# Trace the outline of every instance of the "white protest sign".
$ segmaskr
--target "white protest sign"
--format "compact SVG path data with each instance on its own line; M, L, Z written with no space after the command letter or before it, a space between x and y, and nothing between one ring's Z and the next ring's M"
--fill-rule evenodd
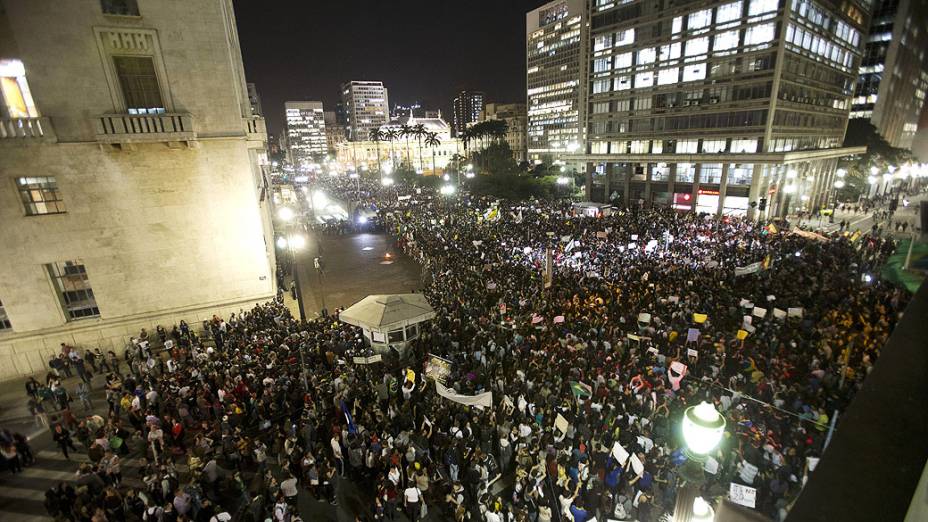
M569 426L569 422L559 413L555 420L555 428L565 434L567 433Z
M754 488L734 483L730 483L730 492L729 497L732 502L750 508L755 508L756 504L756 496L757 490Z
M742 459L740 473L739 471L739 476L745 483L753 484L755 478L759 470L756 466Z
M765 317L766 313L767 313L767 309L760 307L755 306L752 313L755 317L761 318Z
M778 319L782 319L787 317L787 312L778 308L774 308L773 310L773 314L774 318Z
M742 298L739 303L739 306L745 308L751 308L753 307L753 303L752 303L747 299Z
M638 322L643 323L650 323L651 321L651 314L643 312L638 314L638 319L637 317Z
M630 455L621 445L617 440L612 449L612 455L621 465L625 465Z
M743 267L735 267L734 271L734 275L737 277L754 273L759 272L761 268L761 262L755 262Z
M753 320L752 316L748 315L744 315L743 318L743 325L751 325Z
M688 348L687 351L687 355L691 357L698 357L698 353L697 350L690 348Z
M771 302L775 300L776 299L774 295L767 295L766 298L768 302Z
M668 301L672 303L678 303L679 301L679 297L674 295L668 297Z
M706 460L704 464L703 468L706 472L714 475L718 473L719 465L718 461L711 456L707 456Z
M795 308L791 307L787 309L788 315L788 317L793 317L802 318L803 316L803 308L799 307Z
M631 462L632 468L636 476L642 475L644 471L644 466L640 459L638 458L637 454L632 454L630 458Z

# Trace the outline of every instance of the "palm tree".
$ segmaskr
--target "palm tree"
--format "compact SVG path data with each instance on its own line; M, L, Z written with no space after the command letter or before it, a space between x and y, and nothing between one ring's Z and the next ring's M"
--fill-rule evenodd
M432 173L434 176L437 172L436 167L436 158L435 160L436 152L436 148L442 143L438 138L438 134L434 132L427 132L425 139L425 144L432 149Z
M395 155L394 142L399 136L399 134L395 128L389 128L384 134L385 139L390 140L391 154L391 165L394 169L396 165L395 159Z
M417 139L418 147L419 169L420 173L423 171L422 164L422 137L427 135L428 133L423 124L417 124L412 128L413 132Z
M382 174L382 170L381 159L379 151L379 145L380 141L384 138L384 132L379 129L380 128L370 129L369 135L369 139L375 142L376 154L377 155L378 171Z
M410 135L414 134L412 127L404 123L399 130L399 134L404 137L406 144L406 162L407 166L411 168L411 161L409 151L409 146L408 139Z

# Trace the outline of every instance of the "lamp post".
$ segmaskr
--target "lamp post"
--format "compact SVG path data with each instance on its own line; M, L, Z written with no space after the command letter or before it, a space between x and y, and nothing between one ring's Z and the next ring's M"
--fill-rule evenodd
M359 182L360 175L356 172L354 172L349 175L349 178L354 179L356 183L356 196L358 201L360 202L360 180Z
M685 481L682 487L678 488L673 520L675 522L694 522L713 519L705 518L712 508L697 502L699 490L705 480L703 465L709 453L717 447L725 431L726 422L712 404L702 402L696 406L689 407L685 410L682 421L682 432L686 446L684 450L687 460L681 470L681 478Z
M305 246L305 238L301 235L292 233L292 222L294 215L292 210L287 207L282 207L277 215L284 221L288 223L288 229L291 232L286 236L279 237L277 241L277 246L282 249L286 249L290 258L290 264L293 275L297 301L301 323L305 321L305 315L299 278L299 271L295 252Z

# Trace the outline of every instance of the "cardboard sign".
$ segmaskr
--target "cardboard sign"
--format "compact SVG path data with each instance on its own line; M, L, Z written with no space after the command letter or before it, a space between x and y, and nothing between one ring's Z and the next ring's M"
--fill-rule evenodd
M553 318L553 323L555 324L564 323L565 319L566 318L562 315L558 315Z
M642 312L638 314L637 321L640 323L650 323L652 318L651 314Z
M531 323L533 324L537 324L543 321L544 319L543 317L536 314L533 314L531 319Z
M740 329L739 329L736 334L737 339L739 340L743 340L748 336L748 332L746 330Z
M752 334L755 332L756 332L756 328L753 326L749 324L745 324L744 326L743 324L743 329Z
M755 306L751 314L759 318L764 318L767 312L767 309Z
M775 300L776 299L774 295L767 295L766 298L768 302L771 302Z
M654 347L650 347L646 350L649 352L655 354L653 355L658 355L659 353L658 349Z
M778 308L774 308L773 311L773 317L777 319L783 319L787 317L787 312Z
M638 458L636 454L631 454L630 458L631 462L632 468L636 476L642 475L644 471L644 466L640 459Z
M623 467L626 463L630 455L618 441L616 441L612 449L612 455Z
M668 301L672 303L678 303L679 301L679 296L678 296L673 295L668 297Z
M679 361L673 361L670 365L667 375L672 387L673 391L677 391L680 387L680 383L686 374L687 372L687 366Z
M690 357L698 357L698 353L697 350L690 348L688 349L687 350L687 355Z
M761 262L757 262L749 264L743 267L735 267L734 272L735 277L738 277L755 273L760 271L761 267Z
M733 502L740 505L754 509L756 505L756 497L757 489L735 483L731 483L730 486L729 499Z
M717 474L719 469L719 465L718 461L711 456L707 456L703 467L704 471L713 475Z
M569 426L569 422L559 413L555 420L555 428L565 434L567 433Z
M693 321L698 324L700 324L704 323L707 319L707 314L694 313L693 316Z
M608 233L606 232L597 232L596 235L596 237L600 239L604 239L608 237Z
M378 362L381 362L382 358L383 357L379 354L373 356L367 357L358 357L360 356L353 357L353 362L356 364L360 364L364 365L371 364Z
M687 343L692 342L698 342L700 334L700 330L695 328L689 328L687 335Z
M739 306L743 308L753 308L753 303L752 303L747 299L742 298L739 303Z
M791 307L787 309L788 315L788 317L792 317L801 318L803 317L803 308L799 307L795 308Z
M751 325L753 320L752 316L748 315L744 315L743 318L743 325Z

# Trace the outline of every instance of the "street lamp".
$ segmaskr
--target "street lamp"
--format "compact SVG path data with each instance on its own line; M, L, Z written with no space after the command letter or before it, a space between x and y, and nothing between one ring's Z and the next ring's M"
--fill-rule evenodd
M684 453L688 460L681 469L680 475L685 481L684 485L678 489L673 522L690 522L705 520L705 511L696 501L699 490L705 480L703 465L709 453L719 445L725 430L726 421L713 405L703 401L696 406L691 406L685 410L682 421L682 432L685 444Z
M694 500L692 517L689 519L693 522L713 522L715 513L710 504L701 497L696 497Z
M440 192L442 195L449 196L455 193L455 188L454 186L449 184L445 184L440 188Z
M388 187L393 185L394 181L391 177L385 177L381 180L381 184L385 187Z
M294 213L292 209L288 207L281 207L278 212L278 217L282 220L288 222L292 220L294 216Z

